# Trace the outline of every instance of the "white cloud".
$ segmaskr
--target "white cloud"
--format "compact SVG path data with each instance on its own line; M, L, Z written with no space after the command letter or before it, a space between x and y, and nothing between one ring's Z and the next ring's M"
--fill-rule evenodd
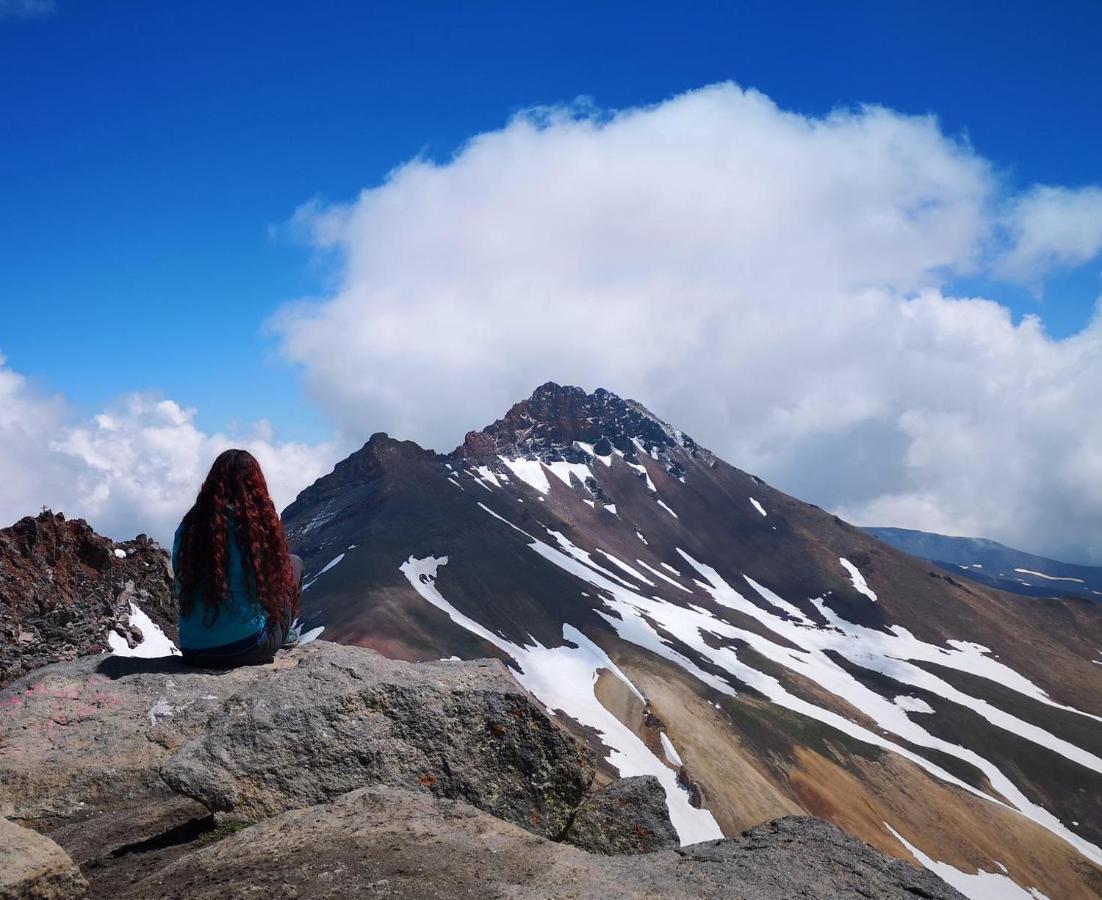
M446 450L468 429L490 421L543 380L607 387L646 404L734 462L795 493L864 521L991 536L1032 549L1096 559L1102 544L1102 426L1093 406L1102 394L1102 327L1097 322L1072 339L1053 341L1034 318L1014 325L1007 309L992 301L944 296L948 276L982 271L992 257L1065 263L1085 259L1092 245L1035 218L1027 196L1011 205L1016 249L1005 244L1007 198L986 161L927 117L908 117L875 106L815 119L783 111L759 94L722 84L610 116L557 108L517 116L499 131L477 136L446 164L414 159L347 205L304 207L295 222L312 227L316 245L342 254L344 275L330 297L285 308L273 319L286 358L302 366L308 389L347 434L385 430Z
M0 518L5 525L46 505L74 517L85 517L99 531L120 540L144 531L167 545L179 520L193 502L212 460L224 449L235 446L250 450L260 461L278 509L290 502L298 491L329 470L341 453L333 442L314 445L273 441L270 425L260 421L241 434L204 433L194 425L195 410L182 408L174 401L133 393L86 422L69 424L62 401L35 393L23 377L6 367L0 355Z
M1048 269L1057 266L1071 266L1088 262L1102 252L1102 187L1089 187L1076 189L1048 186L1036 186L1012 203L1006 217L1006 225L1013 243L1006 253L996 264L996 271L1003 275L1028 282L1038 283Z
M6 367L4 355L0 354L0 524L11 524L7 520L36 512L41 505L59 505L74 474L71 460L42 452L49 435L57 432L63 420L64 406L60 398L43 395L32 387L23 376Z

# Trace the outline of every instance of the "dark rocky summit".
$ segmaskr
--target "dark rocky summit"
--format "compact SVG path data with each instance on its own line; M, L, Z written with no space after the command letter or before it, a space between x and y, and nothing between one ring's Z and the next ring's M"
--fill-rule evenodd
M145 637L128 620L131 601L135 603L174 641L176 633L176 615L164 550L144 535L120 544L99 535L82 519L67 520L61 513L43 512L36 517L25 517L12 526L0 530L0 686L42 665L108 650L107 635L112 630L133 646Z
M504 417L480 431L469 432L450 458L480 461L492 460L500 454L511 457L524 457L549 462L560 460L583 463L589 460L589 455L575 446L576 441L592 445L597 456L607 456L616 451L629 463L637 464L639 451L662 463L669 475L678 478L684 475L684 468L671 452L675 447L709 463L713 456L684 433L661 421L635 401L624 399L604 389L588 394L581 388L548 382L535 390L531 397L514 405Z
M671 825L650 778L627 779L596 789L592 755L543 713L497 661L404 664L365 650L319 642L279 656L273 665L218 672L188 669L177 658L149 659L94 656L58 663L24 676L0 693L0 813L7 818L0 835L6 858L0 896L78 897L111 897L229 898L250 895L278 897L709 897L784 898L795 896L958 898L932 874L887 857L815 819L790 819L764 826L738 838L674 850Z

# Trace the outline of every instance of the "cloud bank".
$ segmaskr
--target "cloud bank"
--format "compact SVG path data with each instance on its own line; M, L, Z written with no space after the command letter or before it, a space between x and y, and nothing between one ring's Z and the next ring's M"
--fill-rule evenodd
M281 509L304 487L330 469L341 454L334 442L315 445L274 441L270 426L262 420L239 434L204 433L194 425L195 409L184 409L175 402L145 394L130 394L88 421L72 423L60 398L42 396L33 390L24 377L8 368L0 355L0 519L4 526L45 506L89 520L96 530L120 540L144 531L169 546L177 523L192 503L212 461L224 448L241 447L253 453L262 465L276 506Z
M497 131L475 137L447 162L413 159L346 205L308 204L295 217L318 249L337 254L343 270L332 295L283 308L271 321L287 359L301 366L308 390L343 432L359 436L381 429L446 450L546 379L608 389L636 398L739 466L862 524L887 524L990 537L1057 556L1102 561L1102 423L1095 407L1102 392L1102 322L1097 318L1077 336L1053 341L1036 317L1014 322L1008 310L991 299L948 296L947 285L958 275L980 274L1037 282L1051 266L1086 263L1102 248L1102 191L1039 186L1013 197L969 144L942 133L936 120L868 106L815 119L785 111L760 94L724 83L651 106L608 114L588 107L528 110Z

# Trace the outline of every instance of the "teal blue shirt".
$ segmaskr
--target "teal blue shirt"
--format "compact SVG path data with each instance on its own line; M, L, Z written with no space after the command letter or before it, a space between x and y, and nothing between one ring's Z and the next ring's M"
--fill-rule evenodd
M267 628L267 613L257 600L255 589L245 571L232 517L227 536L227 573L228 595L218 604L217 613L207 607L201 594L193 598L190 613L185 615L181 609L179 617L180 648L184 650L204 650L231 644L260 634ZM183 522L175 533L172 557L174 571L177 571Z

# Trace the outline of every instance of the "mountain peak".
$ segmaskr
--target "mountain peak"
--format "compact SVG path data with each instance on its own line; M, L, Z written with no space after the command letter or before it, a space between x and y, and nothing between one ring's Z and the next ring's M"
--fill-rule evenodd
M618 396L602 387L596 389L592 394L588 394L585 389L574 385L561 385L553 381L548 381L534 389L527 402L533 402L550 398L557 398L574 397L583 399L604 398L611 398L615 400L622 400Z
M403 459L430 457L435 454L412 441L396 439L385 432L375 432L360 449L336 465L335 470L339 472L345 470L351 475L365 471L373 471L391 462Z
M529 402L536 401L542 398L566 395L582 396L586 396L585 390L577 386L569 385L561 385L553 381L548 381L535 388L529 398Z
M588 393L582 388L549 381L536 388L528 399L517 403L500 419L479 431L471 431L454 454L462 458L483 459L499 456L555 461L586 462L592 455L607 456L615 452L634 464L640 451L663 462L672 476L681 477L685 470L670 454L677 449L695 455L702 450L691 438L661 420L638 402L624 399L604 388Z

